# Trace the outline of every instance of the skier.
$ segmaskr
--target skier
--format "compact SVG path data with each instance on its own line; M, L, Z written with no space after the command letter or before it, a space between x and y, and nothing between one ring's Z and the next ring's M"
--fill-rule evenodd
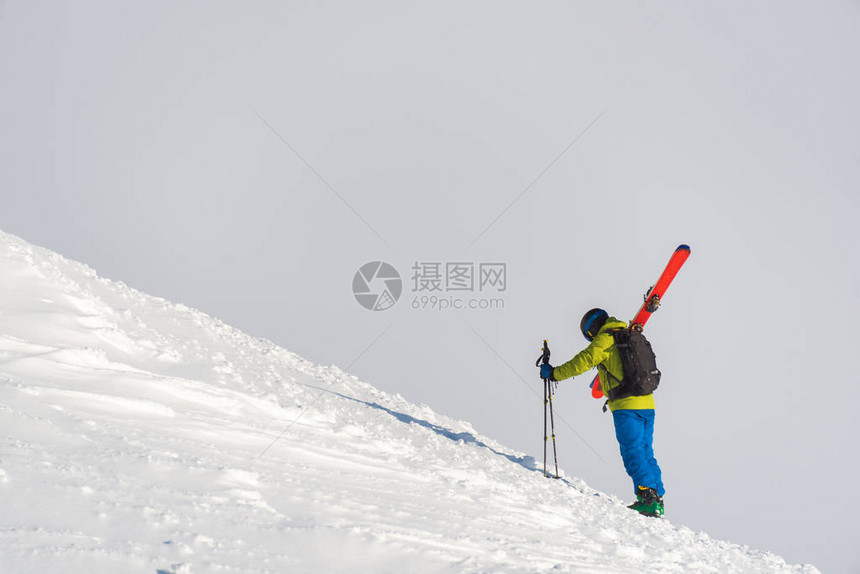
M608 401L608 406L613 415L615 430L625 468L628 474L632 478L637 501L628 507L646 516L662 516L664 512L663 496L664 492L660 468L654 456L652 443L654 427L655 405L653 394L633 396ZM603 309L596 308L589 311L583 316L580 326L583 334L590 344L566 363L554 368L548 364L541 365L541 378L559 381L583 374L596 366L600 373L600 383L605 395L609 398L612 389L618 386L624 375L619 352L614 345L614 338L609 331L627 327L626 323L608 315Z

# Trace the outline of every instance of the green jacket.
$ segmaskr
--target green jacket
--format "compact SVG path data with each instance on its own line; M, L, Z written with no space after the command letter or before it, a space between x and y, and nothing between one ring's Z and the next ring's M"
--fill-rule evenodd
M608 396L608 390L617 386L623 377L623 371L619 352L615 349L613 336L606 331L627 327L626 323L611 316L601 328L590 344L570 360L554 369L553 376L559 381L582 374L596 366L600 374L600 382L604 395ZM642 396L635 396L609 401L608 405L611 411L621 410L654 409L655 405L653 394ZM606 375L607 370L612 377Z

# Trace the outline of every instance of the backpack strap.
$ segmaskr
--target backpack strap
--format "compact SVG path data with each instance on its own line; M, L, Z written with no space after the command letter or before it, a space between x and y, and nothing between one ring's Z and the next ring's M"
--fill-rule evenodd
M609 400L614 400L613 396L619 388L623 383L622 379L619 379L612 374L603 364L598 365L598 370L601 374L601 375L605 374L607 376L607 380L611 383L607 387L607 391L606 395ZM619 383L614 387L612 387L611 382L613 380Z
M607 399L604 404L602 410L605 414L608 408L608 403L610 400L614 400L614 396L623 383L622 379L615 377L602 363L597 367L601 375L605 375L610 383L607 386L607 391L606 393ZM611 329L611 330L604 331L613 337L613 341L615 341L615 333L621 329ZM612 379L618 383L613 389L611 384ZM616 342L613 346L617 346Z

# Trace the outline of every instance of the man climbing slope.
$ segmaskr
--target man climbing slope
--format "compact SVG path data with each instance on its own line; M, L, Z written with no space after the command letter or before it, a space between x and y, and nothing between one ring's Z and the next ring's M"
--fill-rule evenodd
M541 377L555 381L561 381L584 373L597 366L600 376L600 383L604 393L609 399L607 404L613 416L616 435L626 471L633 481L637 501L628 507L646 516L662 516L664 512L662 474L653 452L653 440L655 405L653 394L627 396L623 398L613 398L613 391L625 380L621 357L612 332L627 327L626 323L608 315L603 309L596 308L589 311L583 316L580 326L583 334L590 344L566 363L554 368L550 364L541 365Z

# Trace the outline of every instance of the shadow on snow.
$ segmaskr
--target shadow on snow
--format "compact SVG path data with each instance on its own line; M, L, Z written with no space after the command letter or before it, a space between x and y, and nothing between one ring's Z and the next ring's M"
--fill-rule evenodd
M476 438L473 434L466 432L455 432L449 429L425 420L419 419L407 414L395 411L377 403L362 400L329 390L329 393L383 412L403 423L409 425L418 425L456 443L460 442L489 450L490 452L522 467L529 471L543 473L533 455L517 456L499 451ZM569 483L564 478L562 482Z

